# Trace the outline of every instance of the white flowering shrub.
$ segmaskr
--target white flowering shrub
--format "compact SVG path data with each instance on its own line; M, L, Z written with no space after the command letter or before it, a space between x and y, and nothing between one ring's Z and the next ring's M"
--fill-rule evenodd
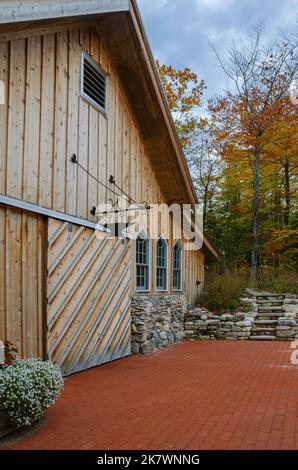
M64 382L59 368L54 365L50 362L45 362L35 359L17 359L12 365L0 369L0 410L4 410L9 415L11 422L19 426L27 426L31 424L42 416L45 410L52 406L59 396L63 388Z

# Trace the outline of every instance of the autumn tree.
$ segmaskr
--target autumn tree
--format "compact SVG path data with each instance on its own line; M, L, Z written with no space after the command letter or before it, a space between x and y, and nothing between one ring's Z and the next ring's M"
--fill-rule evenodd
M268 135L268 144L265 150L267 158L268 164L274 164L275 168L273 174L280 178L281 184L281 201L282 199L281 209L282 221L285 228L290 226L290 213L295 209L298 190L297 186L298 168L298 106L294 106L287 98L284 102L284 109L280 120L273 124L270 135Z
M251 268L251 275L252 279L256 278L258 262L258 247L260 224L260 195L261 157L268 142L268 137L275 126L285 118L285 103L289 104L288 90L298 70L298 62L297 55L298 43L297 38L290 39L283 36L268 46L263 35L263 23L258 23L250 32L246 41L234 46L230 51L228 61L224 62L213 47L214 51L223 70L233 86L232 91L227 92L225 96L212 99L208 108L217 122L217 141L227 153L231 148L235 158L245 155L252 160L253 175L253 198Z
M190 141L190 137L200 124L200 120L198 115L198 111L201 104L201 98L206 87L205 82L199 79L197 74L189 68L181 69L176 69L169 65L162 65L157 59L156 63L170 109L172 111L175 123L180 139L182 147L187 146Z
M167 99L174 118L175 123L180 139L194 182L199 199L202 203L204 224L205 228L208 229L210 209L216 190L217 182L220 170L220 161L212 151L211 143L208 130L208 120L200 117L199 112L203 93L206 88L205 82L199 79L197 74L189 68L181 69L175 69L171 66L161 65L157 59L157 66Z
M204 124L201 123L192 133L192 137L189 142L185 147L185 152L196 191L199 199L202 203L203 223L206 231L211 230L214 221L212 215L213 209L216 204L216 199L218 195L219 185L224 165L223 160L220 159L216 152L212 141L209 123L205 120Z

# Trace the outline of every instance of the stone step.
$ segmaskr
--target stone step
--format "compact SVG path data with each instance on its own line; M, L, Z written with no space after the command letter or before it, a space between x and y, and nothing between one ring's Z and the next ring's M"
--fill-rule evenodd
M278 324L278 320L255 320L254 323L256 325L276 325Z
M250 336L249 340L262 341L272 341L276 340L276 336L270 336L263 335L259 336Z
M256 298L259 299L272 299L274 300L278 298L283 299L285 298L285 294L277 294L271 293L273 294L256 294Z
M257 328L252 330L251 333L252 336L267 335L275 335L276 333L276 328L271 328L266 327L262 328Z
M278 325L268 324L270 325L266 324L258 323L260 324L255 324L252 328L253 331L260 329L267 329L268 331L275 330L277 326Z
M270 312L272 313L264 312L259 312L256 318L258 320L264 319L265 320L270 320L279 319L277 318L284 316L281 314L285 312Z
M284 311L284 310L281 306L269 307L262 306L257 308L259 313L274 312L279 312L283 313Z
M283 309L285 304L284 302L265 302L261 303L258 303L257 308L278 308Z
M267 331L274 331L275 333L277 326L275 325L264 325L258 324L260 325L253 326L253 327L251 331L253 332L262 330Z
M263 327L261 324L254 326L252 329L252 331L266 330L267 331L275 331L277 327L276 325L273 326L263 325Z

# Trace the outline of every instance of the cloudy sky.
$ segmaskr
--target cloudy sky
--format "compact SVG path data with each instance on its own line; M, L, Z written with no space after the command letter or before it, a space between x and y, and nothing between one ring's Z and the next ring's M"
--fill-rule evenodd
M226 81L208 44L210 40L222 55L226 53L230 45L245 35L250 25L254 24L258 19L266 19L266 35L270 38L275 36L280 28L290 28L298 24L298 0L137 0L154 55L162 62L180 68L189 67L196 71L207 83L208 88L205 98L221 92L225 87Z

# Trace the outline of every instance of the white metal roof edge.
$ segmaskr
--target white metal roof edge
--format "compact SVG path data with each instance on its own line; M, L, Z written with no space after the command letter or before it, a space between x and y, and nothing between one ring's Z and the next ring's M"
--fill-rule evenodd
M73 216L37 205L37 204L30 203L22 200L16 199L0 194L0 205L2 204L8 206L49 217L58 220L76 225L82 226L100 231L100 232L111 233L111 230L101 225L96 222L94 222L74 216Z
M56 2L46 2L42 1L36 2L31 1L27 2L13 1L0 2L0 24L6 24L26 21L32 21L72 17L93 15L105 13L110 13L124 11L129 11L130 5L130 0L89 0Z

